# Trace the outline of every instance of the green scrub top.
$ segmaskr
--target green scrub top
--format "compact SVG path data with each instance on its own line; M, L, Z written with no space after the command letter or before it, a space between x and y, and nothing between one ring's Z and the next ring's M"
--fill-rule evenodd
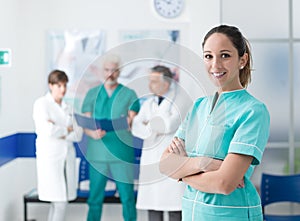
M101 85L90 89L85 97L82 107L82 113L91 112L93 117L97 119L113 119L123 117L128 115L128 111L131 110L138 113L140 107L138 99L136 94L133 90L126 87L121 84L120 83L109 98L104 85ZM127 130L121 130L109 132L101 139L95 140L89 137L88 142L87 155L87 159L93 161L109 162L120 161L133 162L134 158L133 137L130 131L126 129Z
M255 165L259 164L262 158L264 149L267 143L269 135L270 119L269 113L265 105L252 96L244 89L234 91L221 93L219 96L199 98L196 102L184 121L177 131L175 135L185 141L186 149L189 156L206 156L222 160L226 157L228 153L235 153L253 156L252 164L245 175L245 188L238 188L228 195L205 193L188 186L185 191L182 204L183 212L183 220L201 220L220 221L218 220L227 221L262 220L262 213L260 197L250 179Z

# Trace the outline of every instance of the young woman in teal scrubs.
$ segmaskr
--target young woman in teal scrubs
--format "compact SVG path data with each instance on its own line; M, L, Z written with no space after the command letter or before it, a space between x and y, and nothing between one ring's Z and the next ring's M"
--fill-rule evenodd
M177 131L172 142L163 154L160 164L161 172L169 176L184 181L187 185L182 202L183 216L184 221L196 220L223 221L263 221L259 194L250 180L254 167L260 163L269 136L270 118L266 106L247 92L246 88L251 79L251 55L248 41L243 36L237 27L221 25L210 30L206 35L202 44L203 52L203 59L210 79L218 89L214 96L201 97L197 100L184 121Z

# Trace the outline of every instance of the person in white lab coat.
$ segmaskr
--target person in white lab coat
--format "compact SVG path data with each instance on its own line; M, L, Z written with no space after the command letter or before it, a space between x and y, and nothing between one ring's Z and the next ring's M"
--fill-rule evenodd
M64 102L63 99L67 89L68 78L65 72L58 70L53 70L48 77L48 83L50 91L45 95L36 100L33 107L33 117L37 136L36 141L37 182L39 199L43 201L47 201L51 202L50 210L48 217L48 221L64 221L67 202L76 198L77 181L76 166L76 154L73 142L81 140L83 132L82 128L78 127L75 121L73 121L71 107Z
M140 164L140 171L137 201L136 208L144 210L148 210L149 221L162 221L164 216L164 211L168 211L169 220L176 221L181 220L181 200L185 186L175 180L166 177L159 172L159 161L162 154L171 141L175 132L180 124L192 102L184 92L172 79L172 73L169 68L159 65L152 68L149 77L149 88L153 95L144 102L137 116L133 119L132 130L133 135L144 140Z

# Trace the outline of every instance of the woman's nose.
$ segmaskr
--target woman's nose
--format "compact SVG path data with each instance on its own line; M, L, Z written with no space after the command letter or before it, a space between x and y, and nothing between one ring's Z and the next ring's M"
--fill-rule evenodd
M214 58L212 61L212 67L219 68L221 65L221 60L218 58Z

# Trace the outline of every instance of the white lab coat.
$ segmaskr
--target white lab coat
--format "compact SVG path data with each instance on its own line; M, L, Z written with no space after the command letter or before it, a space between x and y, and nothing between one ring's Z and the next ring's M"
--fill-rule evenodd
M61 106L55 102L51 94L47 93L46 95L36 100L33 109L33 117L37 134L36 143L37 178L39 199L45 201L68 201L76 198L76 191L78 180L76 170L76 154L73 142L81 140L83 132L82 128L78 127L72 116L72 108L64 102L62 102ZM66 127L73 125L74 131L69 134ZM49 122L50 119L53 123Z
M185 185L160 173L159 168L159 162L163 152L169 145L179 125L184 118L188 109L192 103L191 100L184 92L176 91L172 88L165 96L165 98L159 106L157 96L153 96L147 99L142 105L138 115L133 119L132 130L133 135L144 139L140 165L140 172L138 188L137 207L139 209L166 211L176 211L181 210L181 200L185 186Z

